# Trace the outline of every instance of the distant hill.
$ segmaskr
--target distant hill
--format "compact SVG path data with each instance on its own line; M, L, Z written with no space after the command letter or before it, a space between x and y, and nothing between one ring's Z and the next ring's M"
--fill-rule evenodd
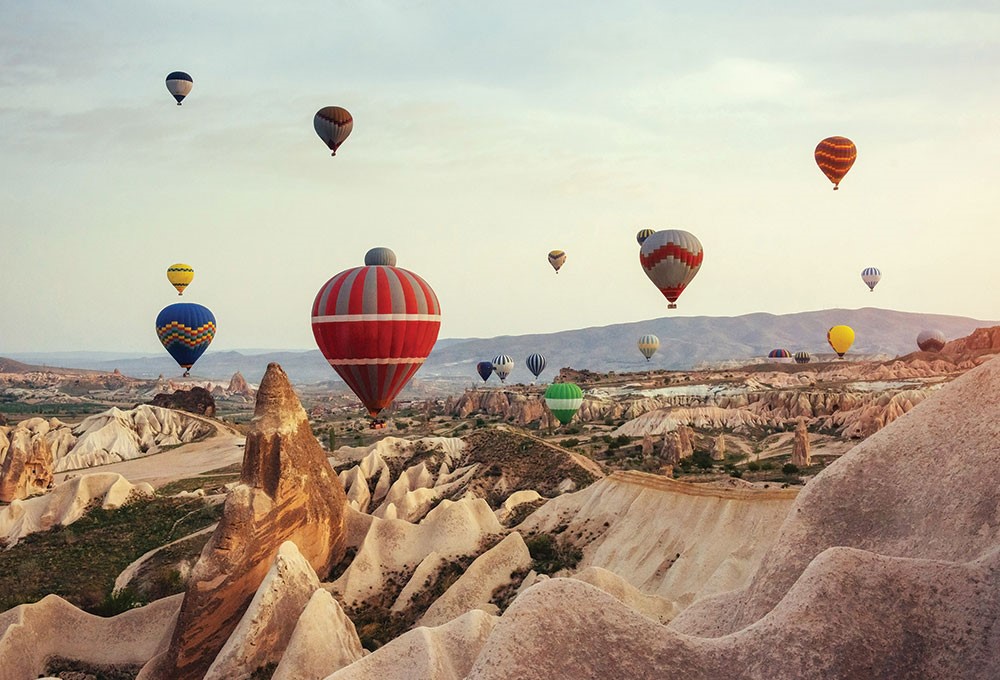
M825 334L832 325L847 324L855 329L857 336L852 355L904 355L916 349L915 338L922 329L937 328L950 339L963 337L980 327L993 326L997 322L953 316L921 314L871 308L855 310L833 309L782 315L759 313L730 317L666 317L639 322L533 335L508 336L486 339L441 339L416 378L425 380L435 378L473 378L475 363L502 353L510 354L517 362L510 380L527 382L531 377L524 365L525 356L535 351L545 355L548 365L542 377L553 376L562 367L618 372L652 369L690 369L700 364L758 359L774 348L809 351L814 354L830 354ZM259 382L269 361L279 361L294 383L305 384L333 380L337 377L317 350L300 351L260 350L214 352L210 350L198 362L192 374L202 378L226 379L239 370L250 382ZM149 378L178 375L183 371L166 355L152 357L122 356L116 359L84 353L59 352L59 364L106 371L118 368L126 375ZM661 339L661 350L647 363L635 347L638 336L650 332ZM46 354L12 355L20 360L30 356L33 363L45 363Z

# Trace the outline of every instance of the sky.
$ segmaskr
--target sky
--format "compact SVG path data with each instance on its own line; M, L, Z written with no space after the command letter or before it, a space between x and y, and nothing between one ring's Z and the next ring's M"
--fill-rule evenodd
M309 316L315 292L335 273L361 264L368 248L385 245L434 288L442 305L442 338L550 332L653 318L667 314L666 302L640 269L635 233L643 227L688 229L704 244L705 263L671 315L729 315L869 306L1000 319L998 284L1000 8L995 2L525 2L485 3L331 0L248 6L234 2L138 2L113 0L31 3L0 0L0 353L77 350L162 352L153 325L160 308L179 300L164 276L169 263L189 262L197 273L183 300L210 306L220 324L213 348L314 348ZM812 160L815 144L828 135L846 135L858 145L858 160L836 193ZM354 131L333 159L311 128L316 109L341 105L354 115ZM173 69L191 73L195 89L179 108L163 85ZM881 268L884 277L872 295L859 277L866 266ZM550 249L565 249L568 261L556 276L545 259Z

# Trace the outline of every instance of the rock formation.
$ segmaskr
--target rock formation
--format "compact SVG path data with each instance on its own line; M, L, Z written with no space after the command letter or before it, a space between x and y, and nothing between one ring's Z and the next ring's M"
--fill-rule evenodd
M726 440L724 434L720 433L715 439L712 450L712 461L724 461L726 454Z
M207 417L214 417L216 410L215 400L210 392L206 388L196 386L186 390L178 390L174 392L157 394L152 400L151 405L160 407L180 410Z
M682 451L682 445L680 435L675 431L671 431L664 435L663 443L661 449L661 458L664 465L677 466L680 462Z
M44 435L47 431L47 425L44 432L38 436L26 427L15 427L6 438L8 443L0 465L0 502L9 503L14 500L21 499L46 491L53 484L53 457L49 445L49 441Z
M270 363L258 391L255 413L248 434L240 481L226 500L224 514L193 571L167 654L147 665L140 677L188 679L202 678L238 624L272 564L280 544L291 540L320 577L324 577L343 554L345 498L342 488L308 424L307 417L280 365Z
M688 458L693 455L694 447L694 432L688 425L680 425L677 430L679 439L680 455L681 458Z
M810 452L810 447L809 434L806 425L805 419L800 419L796 428L794 435L793 447L790 462L800 468L808 467L812 464Z
M313 593L297 623L281 660L272 676L272 680L320 680L362 658L365 654L353 623L330 593L321 588Z
M229 396L241 396L251 398L254 396L254 392L241 373L237 371L232 377L227 390L226 391Z
M650 434L645 434L642 439L641 450L643 458L647 458L653 455L654 447L653 439Z

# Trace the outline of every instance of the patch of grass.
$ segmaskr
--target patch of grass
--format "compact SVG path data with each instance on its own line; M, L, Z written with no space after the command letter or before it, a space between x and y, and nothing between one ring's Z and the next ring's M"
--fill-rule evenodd
M583 556L582 551L565 540L561 540L550 534L537 534L529 537L525 541L532 559L532 569L539 573L552 574L563 569L574 569Z
M94 507L73 524L29 535L11 549L0 552L0 612L21 604L37 601L48 594L56 594L87 611L96 611L104 607L117 608L125 603L108 600L116 577L128 564L150 550L216 522L221 515L222 505L209 505L200 499L146 498L139 497L113 511Z
M192 492L201 489L205 489L206 493L223 493L225 485L239 480L240 474L206 474L191 478L176 480L160 487L157 491L160 495L171 496L184 491Z

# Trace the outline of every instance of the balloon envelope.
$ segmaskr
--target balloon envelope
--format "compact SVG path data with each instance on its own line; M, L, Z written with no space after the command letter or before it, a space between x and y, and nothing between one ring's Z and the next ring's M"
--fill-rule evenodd
M655 232L655 230L648 228L639 231L636 236L636 239L639 245L642 246L646 239Z
M822 140L817 146L814 152L814 158L820 169L834 185L835 190L839 188L839 184L855 162L857 155L857 150L854 144L850 139L840 136L833 136Z
M566 261L566 253L561 250L553 250L548 255L548 259L549 263L557 273Z
M514 367L514 360L508 355L502 354L495 357L492 362L493 368L496 373L503 383Z
M640 337L637 344L640 352L648 361L657 351L660 345L660 341L658 337L652 334L648 334Z
M784 359L791 358L792 354L787 349L777 348L779 349L774 349L769 352L768 358L777 359Z
M162 345L180 366L189 370L205 351L213 340L217 327L215 317L209 309L201 305L192 303L175 303L161 310L156 319L156 331Z
M544 398L547 406L554 416L564 425L570 422L582 404L583 396L581 388L572 383L552 383L545 391Z
M794 354L794 359L796 363L801 364L809 363L811 359L811 355L807 352L803 351L799 351Z
M852 345L855 339L855 335L854 331L851 327L844 325L838 325L831 328L828 332L827 336L828 342L835 352L842 358Z
M366 254L364 260L365 265L371 266L375 265L396 266L396 255L391 249L383 247L377 247L369 250Z
M691 233L681 230L666 230L655 232L646 238L640 250L640 262L644 271L648 277L667 299L669 309L677 308L675 302L698 272L703 260L703 250L700 241Z
M194 269L189 265L181 263L176 263L171 265L167 269L167 276L168 280L178 292L178 295L183 295L183 292L193 279L194 275Z
M873 267L869 267L862 270L861 277L863 281L869 288L872 293L874 288L880 280L881 276L881 271Z
M353 119L351 115L346 109L336 106L329 106L321 109L314 115L314 130L335 156L340 145L347 139L353 128Z
M484 382L489 380L494 371L492 361L482 361L477 364L476 368L477 372Z
M934 352L939 352L945 345L947 341L946 337L940 330L924 330L918 334L917 339L918 346L921 351Z
M434 292L424 280L408 270L384 265L371 265L348 269L332 277L317 293L312 306L312 328L317 345L329 363L363 403L373 418L389 405L422 365L436 342L441 322L440 305Z
M175 99L179 107L185 97L189 94L193 87L193 81L190 75L184 72L176 71L167 75L166 80L166 86L169 92Z
M526 358L526 366L536 379L544 369L546 365L545 359L541 354L533 353Z

